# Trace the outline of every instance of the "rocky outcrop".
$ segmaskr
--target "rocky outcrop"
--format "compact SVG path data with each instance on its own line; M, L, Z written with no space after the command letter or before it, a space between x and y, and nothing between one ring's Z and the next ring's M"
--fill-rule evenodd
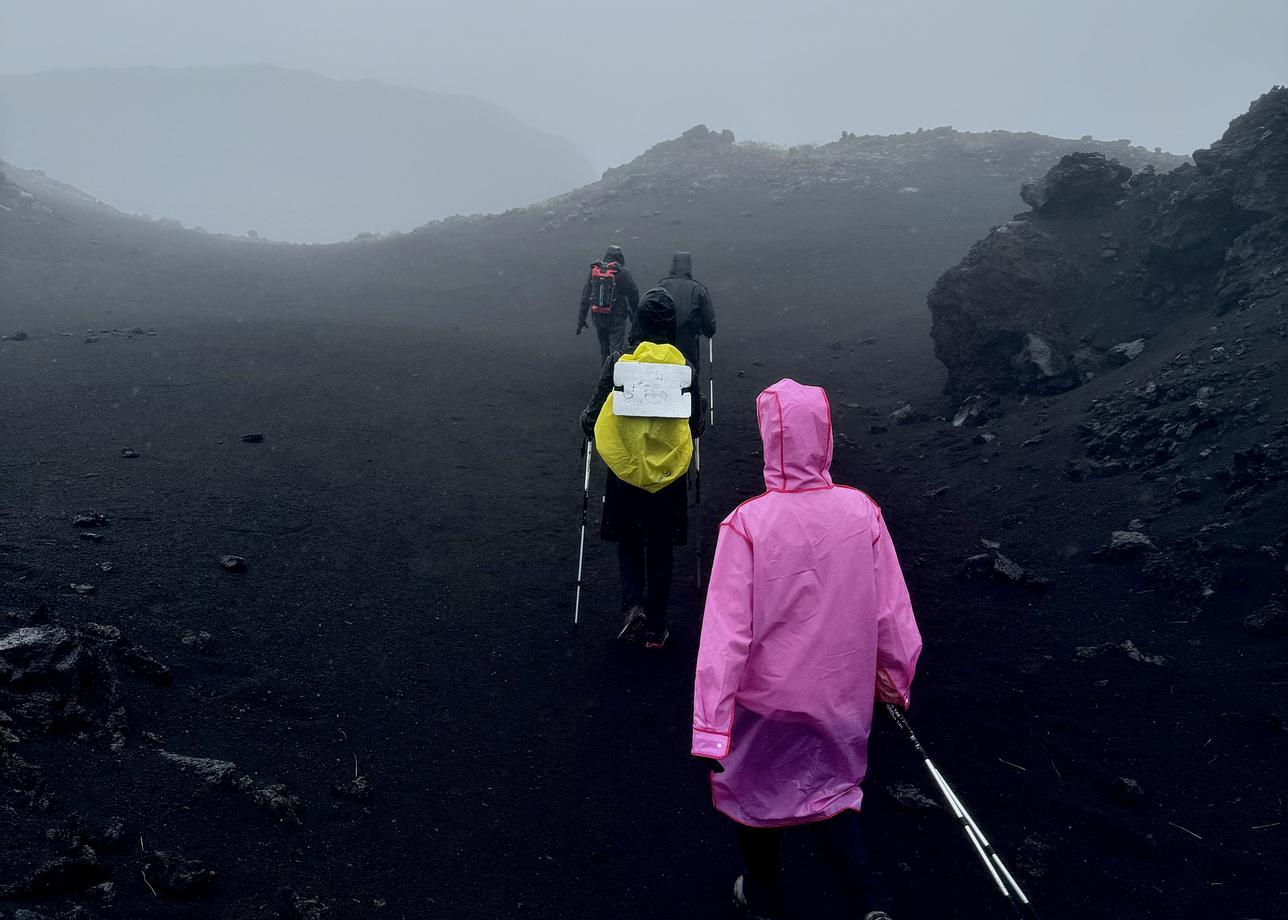
M1075 388L1092 376L1127 363L1125 344L1140 355L1159 311L1206 311L1220 314L1288 293L1288 89L1277 87L1257 100L1211 148L1194 152L1194 162L1162 174L1147 166L1134 174L1129 166L1096 152L1066 154L1040 181L1024 183L1020 196L1033 209L996 228L936 283L928 297L936 355L948 369L947 391L953 395L1049 393Z
M1024 183L1021 188L1021 199L1036 212L1049 216L1067 216L1093 213L1106 210L1124 199L1127 193L1126 183L1133 173L1131 169L1099 152L1077 152L1065 156L1040 180Z

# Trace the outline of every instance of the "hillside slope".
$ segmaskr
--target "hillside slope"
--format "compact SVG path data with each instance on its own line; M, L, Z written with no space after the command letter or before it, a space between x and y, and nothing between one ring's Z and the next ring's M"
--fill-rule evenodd
M244 67L101 69L0 77L0 156L25 167L38 167L126 211L169 218L217 231L296 241L343 240L362 232L408 229L432 217L497 210L541 200L593 177L588 161L569 143L531 128L483 100L383 85L373 81L349 82L266 66Z

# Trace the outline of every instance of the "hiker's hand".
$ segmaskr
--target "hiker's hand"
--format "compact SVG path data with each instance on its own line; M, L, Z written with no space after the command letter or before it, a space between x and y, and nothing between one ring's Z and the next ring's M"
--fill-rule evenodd
M716 774L723 773L725 768L721 762L713 758L701 757L696 757L697 761L711 773Z
M584 329L588 328L588 325L584 319L579 321L575 334L579 336Z
M593 439L595 431L595 420L588 411L583 411L579 420L581 427L587 439Z

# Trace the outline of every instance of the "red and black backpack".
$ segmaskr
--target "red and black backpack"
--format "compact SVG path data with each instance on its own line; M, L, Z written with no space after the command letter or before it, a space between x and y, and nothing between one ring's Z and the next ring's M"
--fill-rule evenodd
M590 275L590 307L592 312L596 314L610 314L613 308L616 292L617 273L619 266L617 262L597 261L591 264Z

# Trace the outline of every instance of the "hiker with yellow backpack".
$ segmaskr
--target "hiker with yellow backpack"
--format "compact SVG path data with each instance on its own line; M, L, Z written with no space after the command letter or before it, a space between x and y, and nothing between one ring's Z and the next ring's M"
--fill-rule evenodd
M624 620L618 639L630 643L643 643L646 648L663 648L668 637L667 613L672 577L674 547L687 543L687 479L695 442L705 428L705 409L695 373L676 346L676 309L670 294L657 287L640 298L625 351L614 352L605 360L594 395L581 416L581 427L608 466L600 537L617 544ZM635 391L646 393L640 401L646 403L650 387L663 403L684 396L687 417L673 410L661 410L657 415L622 414ZM665 366L685 369L673 374ZM664 368L642 368L637 365L660 365ZM635 387L615 381L635 381ZM658 387L670 388L658 396Z

